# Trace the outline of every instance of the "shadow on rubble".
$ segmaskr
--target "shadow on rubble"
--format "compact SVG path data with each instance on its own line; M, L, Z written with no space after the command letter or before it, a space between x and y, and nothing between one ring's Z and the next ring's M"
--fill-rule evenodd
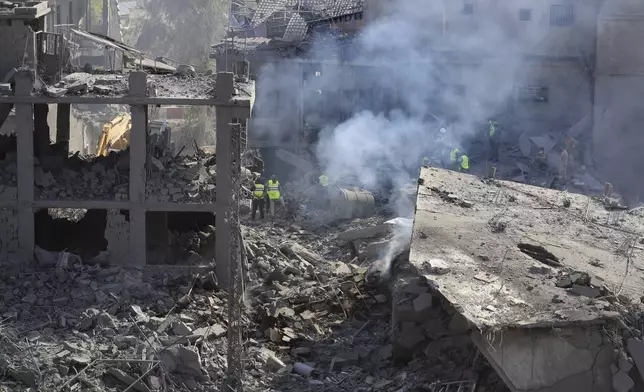
M372 286L365 283L366 268L351 264L338 263L330 273L317 272L313 278L320 284L311 283L293 291L276 280L281 276L268 276L266 280L273 284L253 288L254 304L258 308L255 331L249 331L248 341L265 344L251 344L248 350L251 357L257 354L257 363L249 362L246 368L247 375L259 388L283 391L321 390L328 391L464 391L509 391L471 341L466 326L460 325L454 316L455 310L446 308L445 301L430 293L431 289L423 279L413 276L406 260L398 260L395 275L388 284ZM269 370L270 380L262 379Z

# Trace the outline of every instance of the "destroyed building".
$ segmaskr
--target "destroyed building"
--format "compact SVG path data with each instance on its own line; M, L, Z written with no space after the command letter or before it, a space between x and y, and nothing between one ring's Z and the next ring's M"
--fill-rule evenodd
M503 125L508 144L522 147L518 154L504 163L509 176L527 183L524 158L532 158L543 147L551 162L558 165L562 139L574 139L576 167L580 178L577 182L596 189L596 184L609 180L623 193L636 200L640 185L629 181L636 173L641 154L622 152L640 150L634 137L613 138L613 132L629 134L637 131L636 120L641 109L638 99L624 99L623 90L631 96L640 96L641 56L632 40L639 36L642 12L640 2L628 0L608 0L559 3L528 4L500 2L439 2L428 12L435 11L432 18L423 23L436 39L425 48L432 87L438 86L433 96L440 97L429 104L436 116L450 120L451 112L474 113L485 123L484 116L492 116ZM367 105L379 107L381 112L403 108L396 98L400 88L369 77L369 64L360 61L360 46L352 43L362 32L340 27L332 30L337 38L324 45L329 30L316 30L316 22L307 22L306 34L292 40L234 37L214 45L212 55L223 68L227 58L250 60L251 74L257 77L257 110L251 130L251 144L261 148L269 166L283 172L292 166L274 159L275 149L286 149L298 155L308 147L311 130L340 123L352 115L343 112L348 110L357 113ZM374 26L401 7L394 2L371 1L358 11L365 26ZM485 33L493 40L514 45L497 53L488 48L470 48L463 37ZM465 123L459 125L474 135L482 125ZM385 65L403 70L407 65L401 60ZM315 87L315 74L326 80L322 89ZM317 107L324 108L321 123L315 121ZM389 97L384 104L369 104L382 95ZM279 108L277 96L292 101ZM351 20L358 10L350 9L345 20ZM278 84L274 75L291 75ZM340 2L327 2L327 8L334 9ZM497 95L504 96L503 103L495 102ZM513 70L511 76L503 71L508 66ZM329 86L327 80L333 80L339 86ZM485 75L486 83L479 83L481 75ZM542 179L532 183L544 183L552 180ZM383 70L374 70L374 74L381 75ZM361 83L355 74L365 79ZM262 81L261 68L266 80Z
M149 74L130 68L123 72L90 73L64 67L60 63L48 62L48 54L40 51L28 52L26 59L15 59L5 71L15 69L0 96L3 123L11 112L15 133L3 141L2 182L3 234L1 240L4 261L25 261L34 260L34 250L55 242L59 244L44 251L70 250L80 244L74 237L85 223L81 218L76 227L50 220L42 211L56 208L88 210L86 219L95 219L95 225L102 228L95 238L84 241L91 251L83 250L83 255L99 256L117 264L130 263L139 264L164 262L165 252L158 252L158 246L170 247L169 221L173 212L201 212L210 216L209 225L225 216L215 213L229 202L227 197L215 200L215 178L220 196L231 188L229 143L219 139L238 135L240 127L230 124L244 122L249 118L254 93L252 80L236 79L231 72L218 75L173 74L175 68L146 59L140 52L116 41L77 30L77 34L138 58L140 69L148 70ZM217 162L212 151L206 153L196 148L194 160L165 150L156 134L151 133L150 115L157 107L209 106L217 109L216 129L203 130L217 135ZM120 105L131 110L131 128L127 132L127 147L103 156L81 155L79 150L70 150L70 139L81 137L71 134L70 117L71 105ZM47 1L25 3L18 7L1 8L2 29L25 27L17 36L22 43L9 42L1 47L11 50L45 36L58 44L44 47L63 53L58 43L67 42L61 34L44 33L46 16L51 11ZM68 247L43 236L43 224L55 225L56 238L67 240ZM226 236L227 222L218 224L218 236ZM55 121L48 121L50 111L56 111ZM221 246L229 244L225 240L216 242ZM208 259L197 263L208 264Z
M642 359L639 313L629 313L631 308L640 302L642 281L640 265L644 259L640 239L643 221L641 208L629 211L615 206L606 200L503 181L486 180L442 169L423 168L421 174L409 261L427 289L415 293L413 308L425 293L438 296L455 309L449 323L449 330L470 333L472 339L512 391L628 391L636 384L641 385ZM397 327L402 329L403 334L397 344L402 348L422 347L424 341L433 339L431 332L424 334L424 329L432 326L430 301L427 310L429 319L413 319L407 309L411 305L399 305ZM400 302L414 294L403 288L399 290Z

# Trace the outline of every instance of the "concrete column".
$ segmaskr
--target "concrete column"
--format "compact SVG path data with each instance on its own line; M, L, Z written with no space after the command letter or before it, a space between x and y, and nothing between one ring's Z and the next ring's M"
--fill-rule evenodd
M145 165L146 157L147 123L147 105L131 105L132 124L130 134L129 152L130 156L130 173L129 188L131 208L130 213L130 263L138 265L145 265L147 258L146 233L145 195L146 177ZM135 72L130 74L129 81L129 96L145 97L147 93L147 75L143 72Z
M56 143L60 144L64 144L66 153L69 153L70 127L71 104L57 104L57 114Z
M229 270L230 257L231 227L229 217L232 189L231 166L231 125L233 114L230 107L216 107L216 138L217 154L216 161L217 167L216 226L216 275L221 288L227 288L230 281ZM233 73L218 73L215 90L218 97L223 98L232 98L233 86Z
M15 115L17 127L17 150L18 208L18 236L20 261L31 262L34 256L33 252L35 241L35 232L33 211L32 206L34 198L34 110L32 104L15 104ZM29 96L33 88L33 80L29 71L23 71L15 74L16 86L16 96Z

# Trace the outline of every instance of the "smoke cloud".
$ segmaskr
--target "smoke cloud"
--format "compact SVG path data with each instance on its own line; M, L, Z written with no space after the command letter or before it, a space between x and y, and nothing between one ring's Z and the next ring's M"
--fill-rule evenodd
M323 62L322 67L307 70L303 87L296 67L287 63L265 65L259 74L258 103L278 100L284 109L262 104L254 114L255 132L274 141L296 142L302 126L292 110L302 102L306 112L304 119L307 128L320 129L309 141L313 142L312 153L323 171L333 180L350 179L350 183L374 191L388 190L415 181L424 156L428 156L440 144L444 160L452 147L467 151L472 166L485 160L484 145L488 119L495 119L503 125L503 115L516 99L516 86L540 83L543 78L526 59L525 54L548 53L578 54L592 49L592 40L576 40L574 35L593 31L595 24L581 25L585 19L575 21L577 25L568 36L573 44L551 40L556 31L550 25L550 7L525 4L532 8L529 21L520 21L518 5L495 2L472 10L476 15L468 15L463 2L407 0L384 3L383 18L366 21L366 27L359 36L350 41L324 36L318 38L303 59ZM574 107L562 107L560 126L563 130L580 120L589 110L590 102L576 102ZM414 207L407 205L398 210L400 216L411 216ZM349 68L334 64L340 60L353 65ZM444 134L437 132L442 126L449 130ZM578 47L575 42L590 43ZM344 95L343 90L353 91Z

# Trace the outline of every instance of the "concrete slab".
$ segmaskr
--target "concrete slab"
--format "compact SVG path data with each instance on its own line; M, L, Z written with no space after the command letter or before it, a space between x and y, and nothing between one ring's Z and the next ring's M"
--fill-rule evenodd
M616 293L620 287L623 294L639 302L644 265L643 251L629 245L644 228L644 219L635 215L624 214L618 226L607 225L609 211L590 197L509 182L485 182L474 176L433 168L423 168L420 175L425 182L419 188L410 257L411 264L428 279L436 284L441 294L478 328L560 326L578 323L592 323L616 317L616 313L599 309L590 297L569 295L566 289L555 286L559 276L571 271L581 271L602 277L607 287ZM549 265L521 251L517 245L524 243L541 246L560 260L560 267ZM443 274L432 273L431 262L438 259L444 261L451 271ZM450 201L449 194L472 201L473 208L464 208ZM627 258L620 255L619 249L630 247L634 253L629 268ZM570 208L562 207L565 197L572 201ZM476 279L482 273L491 278L484 280ZM503 230L499 231L496 222L503 222Z

